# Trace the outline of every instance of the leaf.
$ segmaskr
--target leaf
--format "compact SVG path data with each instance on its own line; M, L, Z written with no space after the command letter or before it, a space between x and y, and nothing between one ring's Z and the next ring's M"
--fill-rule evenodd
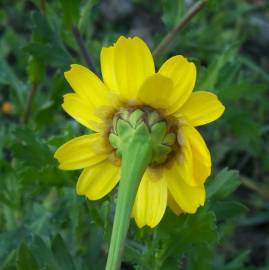
M220 268L220 270L241 270L246 269L244 264L249 260L250 252L250 250L246 250L241 252L240 252L238 256L229 262L223 267Z
M234 201L222 201L218 202L218 201L213 203L212 207L217 216L219 220L227 220L233 218L238 217L244 214L248 211L248 208L244 205L241 203Z
M15 269L13 267L14 263L16 260L16 250L12 250L5 258L5 259L0 262L0 269L3 270L11 270Z
M35 236L31 245L31 251L32 251L40 266L40 269L59 270L63 270L60 268L58 268L57 264L51 251L45 243L39 236Z
M67 53L62 49L64 48L59 47L52 43L52 44L48 43L46 44L38 42L31 42L30 44L25 47L25 50L32 55L40 59L41 59L47 63L49 62L52 66L59 67L66 69L71 63L71 59Z
M238 171L234 170L229 170L225 168L213 179L208 181L206 186L207 194L207 199L212 199L214 200L219 199L223 199L232 193L232 192L236 190L240 184L239 175Z
M220 72L225 65L234 58L235 53L236 54L238 45L234 45L226 49L221 55L216 57L215 61L212 62L209 67L205 76L201 82L198 89L214 90L215 86L219 79L220 73Z
M244 219L240 221L240 225L243 226L258 226L264 224L268 224L269 220L269 212L267 211L261 211L256 214L251 216L249 216Z
M4 58L0 53L0 85L9 85L11 88L12 95L14 99L15 104L17 107L17 111L22 111L22 110L24 103L24 95L26 92L27 87L15 74L13 69L8 64L4 59Z
M54 239L53 239L51 248L54 255L56 261L59 267L59 269L70 270L74 270L76 269L74 265L74 263L70 254L62 238L58 233Z
M267 85L265 84L260 84L248 82L242 82L234 85L227 85L229 86L223 88L220 93L221 97L222 98L226 100L236 100L240 98L248 99L252 101L252 103L254 98L256 99L262 96L260 95L267 90Z
M46 143L42 142L38 139L38 135L31 130L27 128L16 128L13 132L14 137L14 141L13 141L11 146L12 152L14 157L22 161L24 165L37 168L41 168L50 165L54 165L56 164L52 154L49 148Z
M212 258L214 255L214 246L210 245L198 245L196 246L190 250L190 256L188 262L188 264L191 266L187 269L194 270L209 270L213 269L212 266Z
M91 1L84 2L86 3L82 6L81 11L81 13L78 25L78 27L81 31L83 34L85 31L89 31L89 27L91 27L90 29L93 27L91 22L92 20L92 11L93 7L99 3L101 1L99 0L91 0ZM90 31L92 31L91 29Z
M72 57L65 48L63 43L55 29L51 27L51 26L45 17L39 12L36 11L32 13L33 35L32 42L30 43L24 48L26 52L30 53L34 57L45 63L49 63L53 66L64 68L67 68L72 61Z
M63 11L63 15L62 17L64 26L68 29L70 30L71 29L73 25L77 25L79 19L80 11L80 0L60 0L61 3ZM92 2L91 0L90 2Z
M185 1L181 0L169 1L171 0L164 0L162 1L163 11L162 20L168 28L170 28L174 27L183 15L185 11Z
M165 249L161 258L162 264L164 263L176 254L178 255L187 250L193 245L210 244L216 242L218 237L216 229L216 219L215 214L211 211L207 212L205 208L201 208L196 214L182 214L179 218L173 214L169 215L165 220L161 222L160 227L159 236L165 243Z
M17 255L17 270L38 270L39 268L36 260L31 252L26 245L24 241L22 241L19 247Z
M180 247L181 248L188 245L198 243L204 243L214 241L216 240L216 224L215 226L216 219L215 215L212 211L208 212L205 212L202 210L195 213L197 214L191 215L187 215L183 227L180 231L180 237L178 242L177 240L176 246Z

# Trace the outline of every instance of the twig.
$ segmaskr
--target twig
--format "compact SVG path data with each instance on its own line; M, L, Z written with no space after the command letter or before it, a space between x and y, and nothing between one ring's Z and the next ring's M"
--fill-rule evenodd
M83 56L88 67L95 73L96 73L96 70L93 64L93 62L90 56L86 47L85 46L84 42L77 26L73 26L72 31L75 38Z
M29 120L30 115L32 110L32 106L33 100L37 90L37 85L34 83L32 86L31 90L28 97L25 110L22 120L23 124L27 124Z
M250 179L244 176L241 176L241 181L243 185L247 188L252 190L259 194L260 196L266 200L269 200L269 190L263 185L259 185Z
M46 11L46 1L44 0L40 0L40 9L43 15L45 15Z
M209 0L201 0L199 1L191 7L185 15L170 32L166 35L158 46L154 51L153 54L156 59L166 48L174 39L176 36L187 24L205 5L208 1Z

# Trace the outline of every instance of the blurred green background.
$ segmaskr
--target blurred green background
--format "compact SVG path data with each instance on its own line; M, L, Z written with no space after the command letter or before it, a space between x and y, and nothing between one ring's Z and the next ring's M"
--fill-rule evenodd
M61 108L62 98L70 89L62 74L72 63L87 64L77 41L78 31L100 75L99 54L102 46L110 45L121 35L140 35L154 50L168 31L173 28L195 1L189 0L110 0L98 1L60 0L56 1L36 0L0 0L0 234L0 269L33 270L37 269L68 270L104 269L113 218L115 192L100 201L90 202L74 193L78 172L64 172L57 169L57 164L53 157L54 150L64 142L87 131L65 114ZM132 221L122 269L190 269L197 270L219 269L223 270L252 269L264 270L269 269L269 132L269 72L269 4L267 0L210 0L204 9L200 11L176 37L172 44L156 61L158 67L167 57L181 53L196 63L198 71L198 79L195 89L208 90L216 93L226 106L225 115L215 123L200 129L207 141L213 156L213 175L208 182L208 202L196 215L175 217L168 211L160 225L153 230L146 228L139 230Z

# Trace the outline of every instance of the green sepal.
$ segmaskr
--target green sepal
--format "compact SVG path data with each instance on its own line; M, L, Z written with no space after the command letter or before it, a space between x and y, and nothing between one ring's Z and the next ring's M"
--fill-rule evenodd
M137 110L130 115L129 121L133 128L136 128L137 125L143 121L143 117L142 119L144 113L143 111L138 109L139 110Z
M159 122L155 124L154 124L151 129L152 138L153 142L158 144L163 141L164 138L167 132L167 127L165 122Z
M109 137L110 144L116 149L116 154L118 157L122 157L122 152L127 140L135 134L138 136L140 132L142 135L142 138L146 133L151 143L152 151L153 155L150 164L153 165L157 165L164 162L169 154L172 150L171 146L175 143L176 139L176 135L174 133L168 132L167 123L161 119L160 115L156 112L152 111L144 111L140 109L136 109L136 110L132 112L126 111L121 112L121 114L116 116L113 120L113 128L111 133Z
M171 146L174 144L175 144L176 140L176 134L172 133L168 133L170 134L167 134L163 140L163 141L162 143L166 145Z
M131 127L130 123L124 120L120 119L119 119L116 126L116 131L118 136L123 140L124 137L128 136L131 131L132 133L133 128Z

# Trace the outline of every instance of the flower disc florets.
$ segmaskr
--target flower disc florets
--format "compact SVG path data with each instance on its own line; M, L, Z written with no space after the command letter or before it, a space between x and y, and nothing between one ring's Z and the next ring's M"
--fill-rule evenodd
M116 149L116 153L118 157L122 157L122 149L127 141L135 137L142 141L148 140L152 147L152 156L150 164L151 166L163 164L171 153L176 142L176 135L168 121L161 116L159 112L149 107L143 107L139 108L128 108L121 110L113 116L113 122L111 130L109 134L109 141L112 146Z

